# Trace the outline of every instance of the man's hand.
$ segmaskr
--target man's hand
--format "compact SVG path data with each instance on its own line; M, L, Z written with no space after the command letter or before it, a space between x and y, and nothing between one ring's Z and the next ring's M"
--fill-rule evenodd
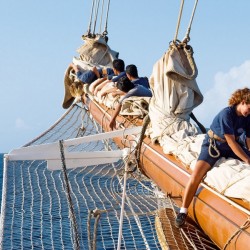
M109 124L109 128L112 130L113 130L116 124L116 121L115 120L111 120Z

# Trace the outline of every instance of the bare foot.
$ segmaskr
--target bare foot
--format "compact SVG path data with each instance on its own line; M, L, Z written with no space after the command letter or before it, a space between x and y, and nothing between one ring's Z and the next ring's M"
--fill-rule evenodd
M93 67L92 70L95 74L97 77L98 78L100 78L100 74L96 67Z

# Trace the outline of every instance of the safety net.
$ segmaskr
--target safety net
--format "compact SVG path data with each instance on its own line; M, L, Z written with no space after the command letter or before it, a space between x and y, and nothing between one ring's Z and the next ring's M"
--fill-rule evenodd
M177 230L180 238L177 242L184 242L178 249L193 249L196 240L200 244L196 244L196 249L216 249L208 238L195 227L187 226L185 231L191 233L190 229L196 233L188 241L179 230L169 227L163 220L166 216L162 209L171 209L173 221L174 215L169 202L164 194L158 191L154 183L143 175L138 170L134 171L134 166L128 166L128 172L125 171L126 160L122 158L111 163L101 164L96 164L96 157L92 157L93 164L86 165L84 160L87 156L78 159L73 153L79 152L83 153L88 152L115 152L119 150L112 139L107 138L101 127L95 122L87 109L79 105L72 105L62 118L44 133L20 149L14 150L5 156L4 177L1 216L0 245L1 249L136 249L164 249L168 241L174 239ZM54 159L53 147L59 143L64 141L65 152L59 150L58 159ZM40 159L51 154L52 161L60 159L49 169L49 161ZM100 140L78 141L100 133ZM66 148L67 142L74 137L77 143ZM65 160L71 152L75 157L73 162ZM125 183L126 172L128 176Z

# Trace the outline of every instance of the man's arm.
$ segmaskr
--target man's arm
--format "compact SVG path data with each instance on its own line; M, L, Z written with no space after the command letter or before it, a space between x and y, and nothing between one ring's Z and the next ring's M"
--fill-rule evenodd
M109 80L107 80L103 82L98 85L94 90L94 95L97 95L97 92L103 88L105 86L107 86L105 85L111 81Z
M96 87L100 84L106 80L106 78L100 78L94 81L94 82L90 84L89 89L90 92L93 93Z
M118 95L120 95L121 96L126 94L126 93L122 91L117 89L117 90L112 93L113 98L114 97Z
M112 88L105 90L102 92L101 93L101 97L113 92L116 92L117 88L116 87L112 87Z
M114 113L111 118L109 125L110 129L113 130L116 124L116 118L118 115L121 109L122 105L120 102L116 107Z
M244 151L238 143L236 142L235 137L234 135L224 134L226 140L229 146L236 155L243 161L248 164L250 164L250 158ZM249 140L247 140L247 145L249 145Z
M249 151L250 151L250 138L246 137L246 145Z

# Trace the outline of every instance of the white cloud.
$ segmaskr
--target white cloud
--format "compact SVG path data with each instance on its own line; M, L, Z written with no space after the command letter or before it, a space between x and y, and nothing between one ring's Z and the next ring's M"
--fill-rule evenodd
M15 127L18 129L23 129L26 130L31 128L25 123L23 119L19 118L17 118L15 122Z
M237 89L248 87L250 88L250 60L246 60L241 66L231 68L228 72L224 73L225 72L219 72L215 75L214 82L209 91L204 94L204 100L200 107L196 108L194 114L198 117L199 121L207 127L209 127L214 117L220 110L228 105L228 100L233 92Z

